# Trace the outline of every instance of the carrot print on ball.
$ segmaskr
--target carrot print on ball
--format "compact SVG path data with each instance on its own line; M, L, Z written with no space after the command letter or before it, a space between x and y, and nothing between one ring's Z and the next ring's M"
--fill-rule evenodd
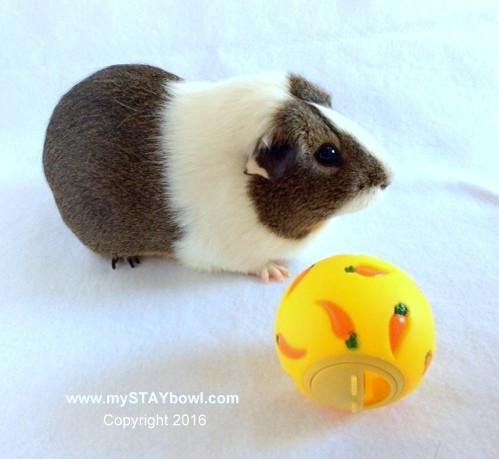
M398 349L406 333L409 323L409 316L408 318L409 311L408 307L402 303L398 303L394 308L394 312L390 320L389 329L390 346L391 346L392 353L395 353Z
M287 295L290 295L293 291L301 282L305 277L311 270L315 265L315 264L306 269L299 275L296 278L291 285L288 290Z
M388 274L388 272L384 270L365 265L354 266L352 265L345 268L345 272L350 273L356 273L363 276L370 277L374 277L376 276Z
M433 355L431 351L428 351L425 356L423 375L427 371L432 361Z
M279 349L282 354L287 357L293 359L299 359L304 357L307 353L306 349L299 348L295 348L289 344L281 333L276 334L276 342Z
M357 335L355 331L355 327L353 322L349 315L339 306L327 300L318 300L317 303L324 308L329 317L332 329L335 335L340 339L344 341L348 349L356 349L358 346L358 342Z

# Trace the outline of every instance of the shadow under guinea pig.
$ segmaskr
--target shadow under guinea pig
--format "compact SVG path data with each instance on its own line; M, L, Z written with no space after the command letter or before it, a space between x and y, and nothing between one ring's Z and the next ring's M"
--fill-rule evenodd
M27 301L43 303L59 301L74 305L81 303L88 307L95 303L84 301L99 292L99 307L107 301L114 303L130 299L143 293L167 292L172 295L176 292L207 292L220 288L221 283L228 288L244 280L251 286L259 283L256 277L227 273L205 273L193 271L183 266L174 260L160 257L143 257L140 264L133 268L123 261L118 263L114 271L111 266L111 260L96 254L82 244L63 222L58 212L48 187L42 182L24 187L20 186L2 190L0 200L10 221L4 221L2 228L4 237L12 242L4 251L5 260L16 260L9 268L10 277L15 281L11 286ZM22 205L8 198L24 196Z

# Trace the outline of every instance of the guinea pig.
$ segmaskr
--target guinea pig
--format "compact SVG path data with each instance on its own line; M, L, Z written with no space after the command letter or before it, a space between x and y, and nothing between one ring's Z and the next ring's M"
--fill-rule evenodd
M366 132L331 108L331 96L318 86L297 75L275 72L217 82L189 82L161 69L145 65L115 65L96 72L76 85L62 97L54 110L47 129L43 155L44 172L63 220L79 239L92 250L111 259L113 269L118 260L128 260L132 268L144 256L169 256L194 269L255 274L266 280L282 280L289 274L282 261L288 259L331 218L366 206L379 191L391 183L391 171L383 159L383 150Z

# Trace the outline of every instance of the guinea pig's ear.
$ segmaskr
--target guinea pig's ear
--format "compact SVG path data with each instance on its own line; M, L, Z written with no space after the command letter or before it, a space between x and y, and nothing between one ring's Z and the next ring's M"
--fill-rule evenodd
M327 107L331 107L331 96L321 88L315 84L296 74L289 74L289 90L292 95L306 102L319 104Z
M258 175L270 180L278 179L283 176L289 165L295 160L297 152L295 147L287 143L277 143L265 136L259 140L255 149L248 159L244 173L250 175Z

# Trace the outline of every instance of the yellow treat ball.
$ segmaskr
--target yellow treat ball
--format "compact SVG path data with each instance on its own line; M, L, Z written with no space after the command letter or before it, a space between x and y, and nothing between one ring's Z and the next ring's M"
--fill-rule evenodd
M382 260L370 256L340 255L320 261L300 274L288 288L278 309L275 327L277 352L282 366L303 392L319 402L333 408L355 412L378 407L394 402L411 392L421 381L435 351L435 327L430 305L413 280L401 269Z

